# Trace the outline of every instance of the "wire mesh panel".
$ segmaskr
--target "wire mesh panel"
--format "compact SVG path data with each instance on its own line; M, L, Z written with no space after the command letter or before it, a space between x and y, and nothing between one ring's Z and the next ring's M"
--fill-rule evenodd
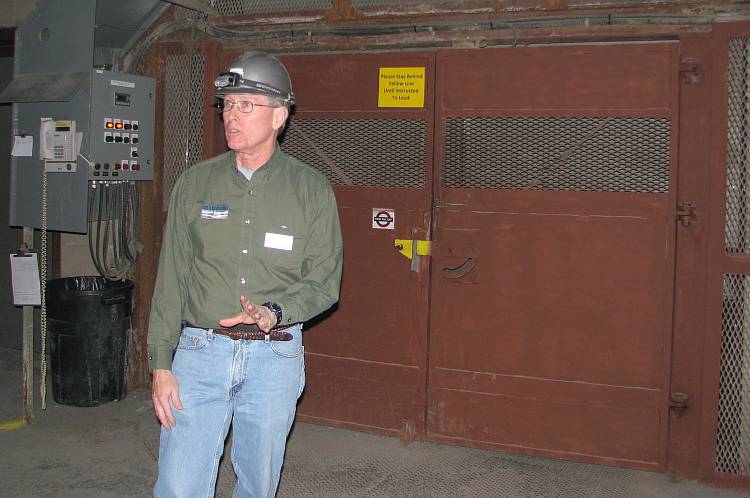
M667 192L669 184L670 140L670 120L666 118L449 118L446 123L445 165L442 177L442 186L457 188L523 189L577 191L647 192Z
M727 80L728 102L728 125L726 170L727 174L726 197L725 242L726 253L748 253L750 249L750 217L748 211L748 196L750 192L750 177L747 164L750 159L750 127L748 127L748 107L750 72L750 44L748 38L731 38L729 45L729 59Z
M332 6L332 0L211 0L211 5L223 16L229 16L279 12L291 12L321 10L329 10Z
M199 19L203 20L207 19L208 15L204 13L183 7L179 6L174 6L174 15L175 19Z
M426 145L426 122L422 120L394 119L297 119L292 122L283 139L282 147L284 151L323 172L332 184L367 187L386 187L421 188L425 187Z
M165 68L164 137L164 208L167 208L169 196L176 180L183 171L200 160L202 155L203 119L203 96L204 56L200 54L175 54L167 56Z
M724 279L720 382L720 390L717 431L716 468L717 472L750 476L750 275L725 275Z

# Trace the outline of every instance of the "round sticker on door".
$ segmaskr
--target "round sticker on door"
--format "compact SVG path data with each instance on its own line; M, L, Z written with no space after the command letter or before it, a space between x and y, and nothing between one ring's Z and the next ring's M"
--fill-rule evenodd
M391 209L377 208L373 208L372 228L379 229L395 229L395 210Z

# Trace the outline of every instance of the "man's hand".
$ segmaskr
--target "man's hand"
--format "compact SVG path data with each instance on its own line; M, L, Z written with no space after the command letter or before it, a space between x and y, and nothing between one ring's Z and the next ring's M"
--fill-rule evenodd
M176 425L171 406L178 410L182 410L183 406L179 397L179 387L176 378L170 370L160 369L154 369L152 376L152 400L157 418L165 429L169 431Z
M220 326L226 328L230 328L240 324L256 324L262 331L267 332L271 330L276 324L276 317L273 312L263 305L258 305L251 302L244 296L240 296L240 302L242 310L240 314L233 317L223 319L218 322Z

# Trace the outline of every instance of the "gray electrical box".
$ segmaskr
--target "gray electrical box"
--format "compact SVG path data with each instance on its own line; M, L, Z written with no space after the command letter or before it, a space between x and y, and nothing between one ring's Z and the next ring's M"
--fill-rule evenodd
M153 78L94 69L91 80L91 112L89 136L90 141L89 172L89 180L151 180L153 176L154 144L154 103L155 83Z
M89 181L119 181L152 180L154 167L155 79L142 76L93 69L88 72L70 73L17 75L0 96L0 101L13 102L17 136L33 137L33 150L31 156L15 156L11 158L11 190L10 225L41 228L43 198L46 198L46 219L48 230L87 233ZM81 140L78 152L69 150L70 142ZM43 193L43 175L46 170L47 192ZM64 160L58 161L58 153Z
M128 182L152 179L154 167L154 79L104 70L112 67L119 49L141 38L143 33L139 28L147 16L158 16L167 7L157 0L134 2L111 0L40 0L33 13L21 22L15 32L14 78L0 94L0 103L12 103L14 148L10 161L10 187L9 224L67 232L87 233L89 228L88 198L95 199L91 192L108 190L93 187L100 182ZM122 26L134 26L132 31Z

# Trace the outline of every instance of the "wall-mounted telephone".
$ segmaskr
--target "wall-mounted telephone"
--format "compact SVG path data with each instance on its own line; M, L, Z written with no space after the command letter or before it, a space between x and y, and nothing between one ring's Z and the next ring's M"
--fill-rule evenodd
M46 118L42 120L40 132L40 159L47 161L58 162L75 162L77 154L76 122L73 120L55 120Z

